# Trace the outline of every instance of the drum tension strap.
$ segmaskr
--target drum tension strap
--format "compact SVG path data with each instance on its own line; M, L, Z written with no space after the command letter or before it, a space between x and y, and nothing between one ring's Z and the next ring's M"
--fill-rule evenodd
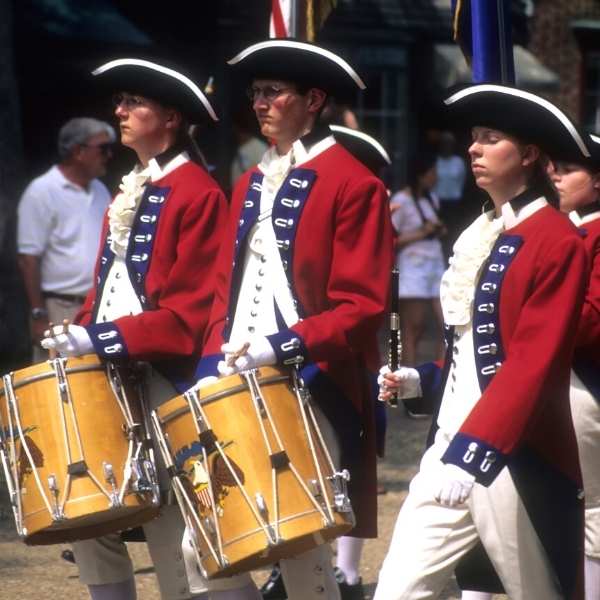
M81 476L86 474L88 470L87 463L83 460L72 463L67 466L68 474L74 476Z
M281 451L270 455L271 465L276 470L280 470L285 468L289 465L290 459L285 451Z

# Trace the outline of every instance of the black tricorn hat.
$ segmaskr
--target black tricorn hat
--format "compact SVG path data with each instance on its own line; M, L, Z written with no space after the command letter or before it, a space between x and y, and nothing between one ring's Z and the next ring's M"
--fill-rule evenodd
M591 154L590 158L586 164L591 171L596 172L600 172L600 137L592 134L587 134L587 144Z
M452 126L463 129L478 126L494 128L514 136L520 141L537 145L541 150L552 158L569 160L590 158L590 151L585 140L569 117L555 105L540 96L509 86L494 84L476 84L456 91L443 101Z
M293 82L299 85L318 88L339 99L350 99L357 89L363 90L367 87L354 69L341 57L330 51L310 43L287 39L270 39L270 40L254 44L243 50L228 62L241 77L249 81L253 78L275 79Z
M198 123L204 121L207 116L216 122L218 118L212 106L200 88L188 77L173 69L147 60L132 58L123 58L110 61L92 71L92 75L100 77L103 85L112 92L123 91L139 94L155 100L161 104L177 108L191 123Z
M382 145L373 137L361 131L337 125L329 125L337 142L340 144L358 160L371 170L374 174L378 174L381 168L392 163L388 154Z

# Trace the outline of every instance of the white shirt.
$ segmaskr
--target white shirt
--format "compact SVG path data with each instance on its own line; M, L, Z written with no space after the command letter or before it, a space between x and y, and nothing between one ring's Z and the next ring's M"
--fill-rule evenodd
M394 229L400 234L416 231L423 226L424 222L410 194L404 191L399 191L391 197L390 204L398 206L392 214L391 218ZM417 240L401 248L397 254L397 266L400 267L404 258L410 256L443 260L443 253L441 243L438 238ZM437 216L430 202L425 198L420 198L418 202L426 221L438 222ZM439 199L434 195L430 195L436 209L439 208Z
M461 199L466 175L466 169L463 159L457 155L447 157L438 157L436 161L437 184L433 188L438 197L446 201L449 200L458 201Z
M68 180L56 165L32 181L22 195L18 209L18 219L17 240L19 253L40 256L41 291L84 296L92 287L94 266L100 239L103 215L110 201L110 195L106 187L97 178L91 181L87 190Z

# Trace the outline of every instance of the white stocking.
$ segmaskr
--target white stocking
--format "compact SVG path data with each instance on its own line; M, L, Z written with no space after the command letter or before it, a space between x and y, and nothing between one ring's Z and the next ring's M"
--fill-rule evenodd
M493 600L493 594L484 592L473 591L469 590L463 590L461 596L461 600Z
M585 577L585 600L598 600L600 597L600 559L592 557L586 555L584 563Z
M337 539L337 555L336 566L344 573L347 583L351 585L357 584L360 578L359 567L362 550L365 539L347 536L343 536Z

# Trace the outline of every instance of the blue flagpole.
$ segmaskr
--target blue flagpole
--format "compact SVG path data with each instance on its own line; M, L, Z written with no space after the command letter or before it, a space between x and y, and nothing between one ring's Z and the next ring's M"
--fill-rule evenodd
M471 0L472 56L472 66L473 82L478 83L491 82L511 84L515 82L514 71L514 64L510 17L510 0Z

